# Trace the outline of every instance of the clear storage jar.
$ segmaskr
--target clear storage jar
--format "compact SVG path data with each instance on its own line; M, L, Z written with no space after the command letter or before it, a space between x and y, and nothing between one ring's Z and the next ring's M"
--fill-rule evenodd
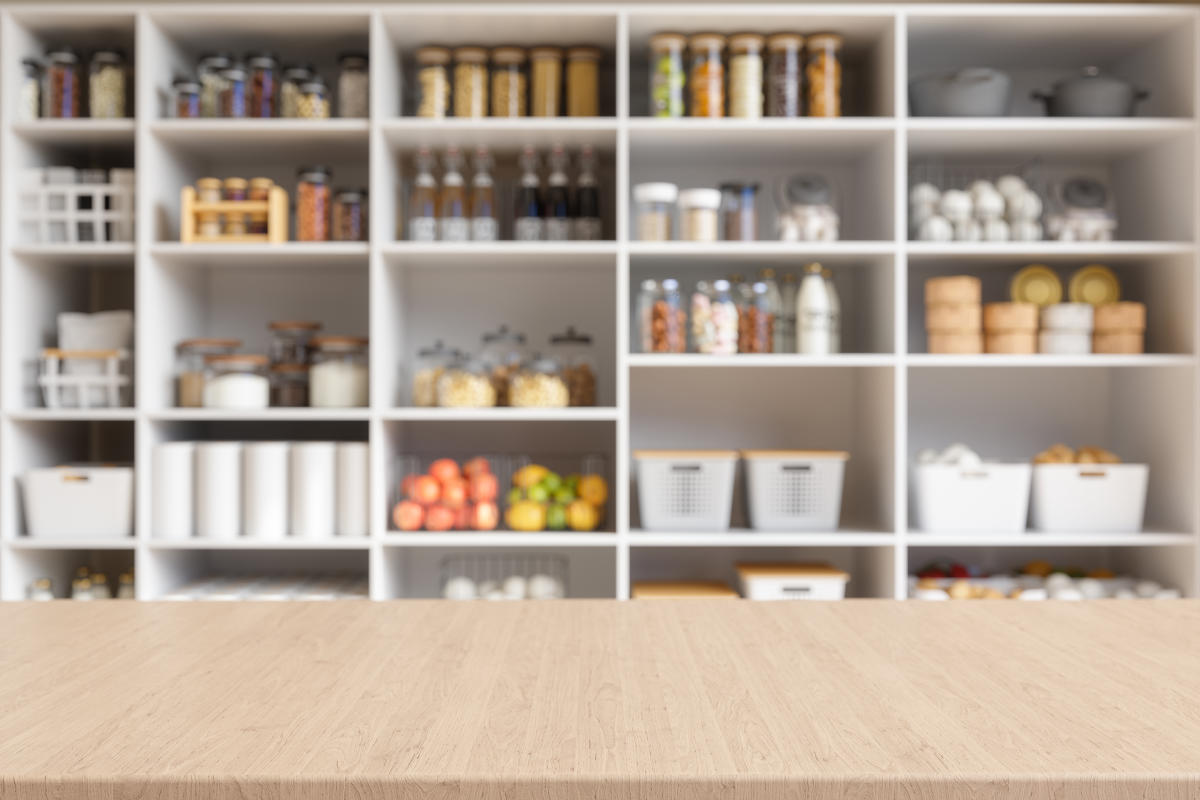
M743 295L739 310L739 338L738 353L764 354L773 352L776 319L779 309L773 306L768 284L760 281L750 285L749 292Z
M807 115L813 117L840 117L842 113L842 66L841 55L843 40L841 36L831 33L809 35L806 45L806 57L805 78L808 88L808 98Z
M803 115L803 81L802 77L804 37L793 33L779 33L769 36L766 41L767 59L765 84L767 116L793 118Z
M440 339L434 345L422 348L417 351L416 365L412 378L411 403L417 407L434 407L438 405L438 384L446 370L462 357L458 351L446 347Z
M123 53L117 50L98 50L93 54L89 64L89 113L92 118L124 118L126 114L126 62Z
M272 321L268 325L271 337L269 352L272 365L289 364L309 365L311 355L310 342L322 326L320 322L310 321L289 321Z
M280 87L279 113L281 117L290 118L297 118L299 114L299 99L301 92L301 87L313 78L314 73L311 67L300 65L289 65L283 69Z
M31 121L39 118L41 111L41 97L42 67L40 62L33 58L24 58L22 62L22 73L19 97L18 120L23 121Z
M526 52L518 47L505 46L493 49L491 54L492 62L491 87L492 117L526 117L526 104L527 82L525 71Z
M660 282L647 281L643 283L639 300L640 334L643 353L686 353L686 325L687 313L682 306L678 280L666 279Z
M306 364L283 363L273 365L270 370L270 406L275 407L292 408L309 406L310 367Z
M485 333L482 337L481 360L487 368L495 390L497 406L505 406L509 405L509 389L511 379L525 362L527 355L525 347L526 341L524 334L512 331L505 325L501 325L496 331Z
M47 54L44 76L44 115L49 118L78 118L81 110L81 72L78 55L72 48L63 47L52 50Z
M758 184L727 183L721 185L721 221L722 239L729 241L753 241L757 239L758 218L757 213L757 200Z
M221 88L218 103L219 116L223 118L245 118L248 112L247 81L247 72L242 66L232 66L223 70L220 74L223 84Z
M680 212L680 239L684 241L701 242L714 242L719 240L718 212L721 204L721 192L715 189L698 188L681 191L678 196Z
M250 201L261 202L269 202L270 192L274 185L273 181L268 178L257 177L250 179L247 197ZM247 214L247 233L264 236L268 231L269 213L256 211Z
M180 341L176 347L176 403L178 407L195 408L204 406L205 362L207 357L233 354L242 344L240 339L198 338Z
M188 79L177 79L172 85L172 113L175 118L199 118L201 114L201 102L202 90L199 82Z
M684 97L686 82L684 56L687 40L684 35L673 33L661 33L650 37L650 83L649 88L650 100L649 115L653 117L675 118L685 116L685 101Z
M360 188L339 190L334 194L332 228L332 240L337 241L367 241L367 190Z
M337 88L338 104L338 116L342 118L366 118L369 114L369 63L367 54L359 52L347 52L339 55L339 72Z
M569 117L594 117L599 115L599 64L601 57L601 51L598 47L588 46L570 47L566 52L566 112Z
M324 82L317 78L313 78L300 85L300 92L297 99L297 117L303 119L328 119L331 115L331 102L329 89Z
M737 118L760 118L763 114L763 49L766 39L758 34L745 33L731 36L728 41L729 53L728 91L729 95L729 116Z
M247 116L254 118L274 118L278 113L280 74L279 62L272 54L260 53L249 56L247 63L249 74L249 92Z
M563 51L560 47L534 47L529 51L532 77L531 84L531 105L532 117L557 117L560 112L560 99L562 92L562 73Z
M310 373L310 403L311 407L328 408L364 407L369 404L368 377L368 340L363 337L341 336L313 337L310 343L312 348L312 361Z
M205 362L204 407L219 409L259 409L268 407L270 400L270 384L268 376L268 360L266 356L250 354L207 355Z
M197 68L197 77L202 89L201 98L201 116L210 118L220 116L220 98L226 82L222 72L234 65L232 58L223 52L201 55Z
M662 242L672 240L675 207L679 192L675 184L660 182L638 184L633 191L636 220L637 239L641 241Z
M299 172L296 207L296 240L301 241L328 241L330 237L329 233L331 202L331 170L327 167L321 166L303 167Z
M596 405L596 393L597 371L593 350L593 337L577 332L572 325L563 333L552 336L549 341L555 352L554 356L561 366L561 374L567 386L570 406L577 407L590 407Z
M570 398L567 385L562 374L561 366L555 358L542 357L531 360L512 376L509 393L510 405L514 407L559 408L568 406Z
M248 183L244 178L227 178L222 185L222 200L237 202L247 200ZM247 215L243 213L225 213L223 217L223 233L232 236L244 236L247 232Z
M695 349L698 353L717 355L734 355L738 348L738 333L739 311L733 299L730 282L721 278L713 282L699 281L693 293L691 307L691 332Z
M451 51L446 47L429 46L419 48L416 53L418 87L417 96L417 116L425 118L442 118L448 115L450 96L450 87L448 68L451 58Z
M439 407L454 408L477 408L492 407L497 405L496 389L487 366L481 360L459 356L440 376L437 386L437 399Z
M691 104L690 115L694 117L723 117L725 108L724 90L725 84L725 73L722 57L725 46L725 36L707 33L692 36L688 43L690 55L689 79Z
M453 52L454 63L453 98L453 112L455 117L475 118L488 116L488 54L485 48L474 46L457 47Z

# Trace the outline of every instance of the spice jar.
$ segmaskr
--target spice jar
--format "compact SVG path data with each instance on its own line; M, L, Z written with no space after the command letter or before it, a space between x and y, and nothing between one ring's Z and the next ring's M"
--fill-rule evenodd
M512 376L510 387L510 405L514 407L560 408L569 406L569 392L556 359L539 357L532 360Z
M310 343L313 350L310 374L310 403L312 407L329 408L364 407L369 404L368 377L368 340L362 337L342 336L314 337Z
M201 87L198 82L186 79L177 79L172 86L172 106L174 118L198 118L201 114Z
M332 219L332 240L337 241L367 241L367 194L366 189L356 188L354 189L339 189L334 196Z
M284 67L280 88L280 95L279 110L280 116L287 118L295 118L299 116L299 99L301 92L301 87L312 79L313 71L310 67L295 65Z
M686 312L682 306L678 281L674 279L665 279L660 283L649 281L643 283L639 304L642 351L649 353L682 353L686 351Z
M722 279L711 282L699 281L693 293L691 308L691 331L696 351L703 354L728 355L737 353L739 313L737 306L732 297L730 282Z
M526 78L524 70L526 55L522 48L505 46L492 49L492 117L522 117L526 115Z
M766 84L767 106L767 115L773 117L798 117L802 115L802 60L804 40L801 35L790 33L780 33L769 36L766 41L768 56Z
M447 114L449 104L450 88L447 69L451 57L450 50L444 47L429 46L419 48L416 53L418 88L418 101L417 116L427 118L444 118Z
M690 116L695 117L724 117L724 85L725 79L722 55L725 45L725 38L718 34L698 34L691 37L688 41L691 61L689 80L691 92L691 105Z
M62 47L48 52L45 70L44 113L47 118L77 118L80 114L81 75L78 56L72 48Z
M556 356L561 367L561 374L566 383L569 396L569 405L575 407L590 407L596 405L596 366L592 351L592 337L579 333L572 326L567 329L565 333L552 336L549 343L556 349Z
M573 117L593 117L598 115L599 93L599 61L602 53L599 48L590 46L570 47L566 52L566 105L567 115Z
M639 241L663 242L672 240L675 204L679 194L677 187L670 183L657 182L638 184L633 191L635 207L637 235Z
M338 103L338 116L342 118L366 118L369 114L369 83L368 58L365 53L355 52L347 52L339 55L339 74L337 87Z
M760 281L752 284L748 293L743 295L739 316L738 353L762 354L773 352L775 319L778 309L772 307L768 284Z
M487 52L484 48L475 46L457 47L453 52L454 63L453 112L455 117L487 117L488 84Z
M246 201L247 195L248 183L244 178L227 178L223 183L222 190L222 199L226 201ZM247 233L247 216L243 213L225 213L223 231L225 235L242 236Z
M713 242L718 240L718 213L721 203L721 192L715 189L695 188L679 192L680 222L680 237L682 241L703 242Z
M746 33L733 35L729 39L729 116L737 118L760 118L763 114L763 61L762 54L765 38L757 34Z
M197 68L197 77L201 87L201 116L206 117L215 117L220 116L219 109L220 96L225 86L226 81L222 73L234 63L229 55L221 53L201 55Z
M721 185L721 227L724 241L754 241L757 237L757 198L758 184L725 183Z
M275 407L293 408L309 406L310 367L306 364L276 364L270 368L270 406Z
M554 117L559 115L559 105L561 92L563 50L557 47L534 47L530 52L532 79L531 101L532 115L538 117Z
M686 81L683 56L687 40L683 35L671 33L659 33L650 39L651 61L650 98L650 116L659 117L682 117L685 111L684 92Z
M331 114L331 104L328 87L318 78L312 78L300 86L300 92L297 99L297 117L303 119L329 119Z
M296 208L297 208L296 237L298 241L329 241L331 174L330 168L322 166L303 167L299 172Z
M272 365L289 364L308 364L310 360L310 342L313 337L322 327L321 323L313 321L274 321L267 324L272 337L269 352Z
M267 202L270 196L270 192L274 184L270 178L257 177L249 180L248 200L258 202ZM268 231L268 213L264 211L247 213L247 233L264 236Z
M92 55L89 68L89 113L92 118L122 118L126 116L126 71L125 58L119 50L98 50Z
M260 409L269 407L270 387L268 376L268 359L264 355L241 354L209 355L205 359L204 407L219 409Z
M808 117L840 117L841 113L842 67L841 61L842 37L836 34L824 33L810 36L807 41L805 77L808 87Z
M268 53L252 54L248 59L247 65L250 73L249 95L247 116L258 118L271 118L277 115L280 73L277 59Z
M37 119L41 112L41 92L42 70L40 62L33 58L24 58L22 62L22 75L19 96L18 120L23 121L29 121Z
M481 360L468 358L460 355L442 374L437 385L437 400L440 407L453 408L483 408L497 405L496 391L488 369Z
M487 368L489 376L495 389L496 399L495 406L509 406L509 387L511 378L521 367L525 361L525 335L510 331L506 325L501 325L496 331L487 333L482 336L481 360Z
M416 368L413 374L411 399L414 407L438 407L438 385L442 375L462 356L458 351L448 348L439 340L431 347L422 348L417 351Z
M243 344L238 339L223 339L201 338L181 341L176 347L177 362L176 375L177 393L176 404L180 407L202 407L204 403L205 369L205 360L207 356L231 354Z
M248 107L247 98L247 74L245 69L240 66L232 66L223 70L220 74L223 83L218 100L218 106L219 116L225 118L243 118L247 116Z

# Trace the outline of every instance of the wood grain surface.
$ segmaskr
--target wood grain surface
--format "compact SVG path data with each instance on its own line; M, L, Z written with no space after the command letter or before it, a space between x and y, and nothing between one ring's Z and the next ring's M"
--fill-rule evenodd
M58 603L0 605L0 797L4 800L346 800L535 798L539 800L833 798L863 800L1200 798L1200 601L898 603L894 602L788 603L665 601L571 601L506 604L429 602L232 604Z

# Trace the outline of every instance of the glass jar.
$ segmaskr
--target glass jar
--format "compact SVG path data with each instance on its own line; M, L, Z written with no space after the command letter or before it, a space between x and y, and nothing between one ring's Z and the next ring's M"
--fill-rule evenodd
M274 185L273 181L269 178L258 177L250 179L247 197L250 201L259 202L269 202L270 192ZM247 232L256 235L265 235L268 231L268 211L256 211L247 214Z
M525 51L517 47L506 46L493 49L491 54L493 66L491 80L492 117L526 117L526 77L524 68L526 57Z
M50 601L55 599L52 580L50 578L42 577L34 580L30 587L28 595L28 600L37 602Z
M537 356L511 377L509 398L512 407L556 408L568 407L570 398L568 388L557 359Z
M41 93L42 67L40 62L33 58L24 58L22 62L22 73L18 117L19 121L31 121L39 118L41 111Z
M280 88L279 112L281 117L290 118L297 118L299 114L299 99L301 92L301 87L312 79L313 71L311 67L296 65L284 67Z
M367 54L359 52L347 52L339 55L338 100L338 116L342 118L365 118L369 116L369 64Z
M598 117L599 91L599 63L602 51L597 47L587 46L570 47L566 52L566 107L567 115L573 117Z
M425 118L442 118L447 115L450 95L450 87L447 68L451 58L450 50L444 47L428 46L419 48L416 53L418 88L417 96L418 100L417 116Z
M439 340L433 346L422 348L417 351L416 368L413 373L411 400L413 407L438 407L438 385L442 375L462 356L458 351L448 348Z
M281 364L297 364L306 365L310 363L310 344L312 339L322 326L318 321L274 321L267 324L271 335L271 342L269 352L272 365L277 366Z
M757 239L758 220L757 215L757 200L758 184L727 183L721 185L721 227L724 241L753 241Z
M809 35L807 42L805 77L808 88L808 98L807 115L811 117L841 117L842 68L841 55L843 40L840 35L829 33Z
M244 178L227 178L222 184L222 200L227 201L246 201L247 195L248 183ZM224 235L243 236L247 234L247 216L243 213L224 213L223 228Z
M172 106L173 116L177 118L199 118L201 114L201 97L202 91L201 86L198 82L187 79L178 79L172 85Z
M525 345L526 340L523 334L510 331L506 325L501 325L496 331L487 333L482 336L482 344L481 359L487 368L490 379L495 389L496 399L495 406L509 406L509 392L511 377L519 371L526 359Z
M497 406L497 398L495 386L483 361L459 355L444 371L437 382L437 402L440 407L449 408L483 408Z
M639 298L642 350L648 353L686 353L686 323L687 313L682 306L678 280L665 278L661 283L650 281L643 284L644 296Z
M250 354L229 354L225 355L209 355L205 359L204 407L218 409L260 409L269 407L270 395L270 382L268 376L268 360L266 356Z
M475 46L457 47L453 52L454 63L453 112L456 117L478 118L488 116L488 83L487 52L484 48Z
M220 203L223 197L223 184L220 179L208 177L197 180L196 185L198 203ZM221 216L218 212L202 212L197 215L197 234L202 237L219 237L222 231Z
M367 241L367 190L360 188L338 190L334 196L332 216L332 240L337 241Z
M238 339L200 338L181 341L176 347L176 403L178 407L196 408L204 406L205 360L208 356L229 355L243 345Z
M280 72L277 59L269 53L260 53L249 56L247 64L250 74L248 109L247 116L255 118L272 118L278 115Z
M746 118L757 119L763 116L763 60L762 53L766 38L758 34L744 33L729 37L729 116L737 118Z
M686 82L684 67L684 52L687 40L683 35L672 33L659 33L650 39L650 100L649 115L655 117L675 118L684 116L685 110L684 94Z
M314 337L310 343L313 351L310 375L310 405L316 408L366 407L369 403L368 364L368 340L363 337L341 336Z
M695 117L724 117L724 92L725 76L722 55L725 45L725 38L718 34L696 34L688 40L691 62L689 74L689 82L691 90L691 103L690 116Z
M802 116L802 62L804 39L801 35L790 33L780 33L769 36L766 41L768 56L766 84L767 106L767 116L793 118Z
M78 55L71 47L55 48L47 54L44 78L45 83L44 96L44 115L49 118L75 118L80 115L81 73Z
M691 330L695 350L702 354L725 355L736 354L738 347L738 330L739 314L737 306L733 299L729 281L720 279L713 282L699 281L693 293L691 307Z
M274 364L270 370L270 403L272 407L292 408L309 406L310 367L306 364Z
M577 332L572 325L562 334L555 335L550 338L550 343L556 352L556 357L560 364L562 377L566 384L569 396L569 405L573 407L590 407L596 405L596 381L597 369L592 349L593 341L591 337Z
M701 242L714 242L718 240L718 213L721 203L721 191L714 189L697 188L681 191L678 196L680 211L680 239L684 241Z
M331 114L331 101L328 87L319 78L313 78L299 86L300 90L297 100L297 118L306 119L329 119Z
M764 354L773 352L775 318L778 310L772 307L768 284L760 281L750 285L749 292L744 294L739 311L739 324L738 353Z
M321 166L303 167L299 172L296 207L296 240L301 241L329 241L331 186L330 188L331 172L328 167Z
M556 117L560 113L563 49L556 47L535 47L530 50L532 80L531 105L532 117Z
M89 113L91 118L122 118L126 116L126 65L124 55L118 50L97 50L92 56L89 66Z
M635 207L637 235L638 241L664 242L672 240L675 205L679 194L678 189L674 184L657 182L638 184L633 191Z
M220 74L223 83L220 93L218 103L219 116L223 118L243 118L247 116L248 109L247 96L247 72L242 66L232 66L223 70Z
M201 87L201 116L206 117L220 117L220 98L226 83L223 72L233 66L233 60L228 54L220 53L201 55L197 68L197 77Z

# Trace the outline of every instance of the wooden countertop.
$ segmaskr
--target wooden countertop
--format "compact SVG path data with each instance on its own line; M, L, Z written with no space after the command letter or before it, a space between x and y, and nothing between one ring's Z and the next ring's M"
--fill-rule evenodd
M537 798L541 800L753 800L772 798L1103 800L1200 797L1200 601L894 603L887 601L768 603L693 601L486 603L139 604L115 602L0 605L0 796L6 800L344 800Z

